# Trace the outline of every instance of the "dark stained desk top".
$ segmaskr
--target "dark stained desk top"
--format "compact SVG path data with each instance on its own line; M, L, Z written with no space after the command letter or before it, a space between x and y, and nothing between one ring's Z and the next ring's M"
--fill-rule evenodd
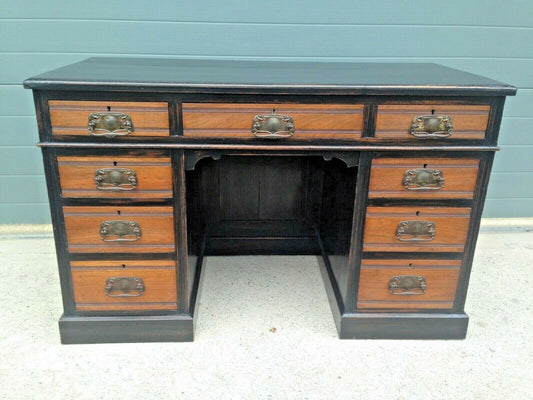
M405 95L515 95L516 87L476 75L436 64L422 63L369 63L335 62L254 61L151 58L111 58L95 57L30 78L23 83L26 88L56 90L78 90L157 91L168 92L173 91L215 93L233 93L320 94Z

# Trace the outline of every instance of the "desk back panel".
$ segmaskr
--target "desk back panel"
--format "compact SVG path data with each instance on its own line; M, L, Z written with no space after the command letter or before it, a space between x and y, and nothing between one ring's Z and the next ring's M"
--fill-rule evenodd
M195 170L188 175L188 191L194 194L190 198L197 204L189 206L196 210L194 215L188 215L196 229L204 229L207 237L207 254L320 254L320 247L317 241L317 232L327 237L328 249L334 251L347 246L337 244L338 236L351 230L356 167L348 169L340 160L325 161L321 156L302 156L224 156L220 160L204 159L197 164ZM344 242L348 241L349 234L345 234ZM343 182L343 185L336 185L337 181ZM199 231L196 236L203 235Z

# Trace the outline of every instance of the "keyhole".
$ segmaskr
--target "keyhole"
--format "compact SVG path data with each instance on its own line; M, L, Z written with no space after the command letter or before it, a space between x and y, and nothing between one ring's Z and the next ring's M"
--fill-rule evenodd
M412 263L409 263L408 266L410 269L414 266L413 265Z
M119 210L117 210L117 215L121 216L119 215L121 215L121 211Z
M272 110L272 114L275 114L276 113L276 109L274 107Z
M435 109L432 109L431 112L432 115L436 114L435 113Z
M117 162L115 161L113 161L113 165L116 166L117 166Z
M107 106L107 110L108 112L111 111L111 107L109 106Z
M420 212L421 211L416 211L416 216L419 216Z
M426 168L427 166L427 164L423 164L423 168Z
M126 265L124 264L122 264L122 268L125 269L126 267Z

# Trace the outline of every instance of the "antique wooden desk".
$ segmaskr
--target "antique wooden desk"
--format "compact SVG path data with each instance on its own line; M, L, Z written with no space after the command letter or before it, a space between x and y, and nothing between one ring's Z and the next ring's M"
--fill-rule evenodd
M25 87L33 89L57 251L64 310L59 323L62 343L154 341L191 341L204 256L247 254L317 254L334 318L340 338L465 338L468 321L464 306L477 235L506 95L515 95L515 87L434 64L390 64L223 61L115 58L92 58L24 81Z

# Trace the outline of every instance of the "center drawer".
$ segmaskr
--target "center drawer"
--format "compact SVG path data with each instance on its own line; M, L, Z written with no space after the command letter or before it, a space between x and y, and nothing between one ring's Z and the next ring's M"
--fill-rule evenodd
M109 253L118 252L151 253L160 253L173 252L175 248L174 234L173 207L123 207L119 206L111 207L100 207L66 206L63 207L69 252L75 253Z
M320 139L353 140L361 137L363 126L363 104L268 104L196 103L183 103L182 109L183 121L183 136L194 138L214 138L223 139L227 138L252 139L259 137L267 139L280 139L299 140ZM253 134L254 122L256 130Z
M363 251L370 252L392 251L407 252L460 252L464 251L469 225L471 208L465 207L387 207L369 206L367 208L364 232Z

